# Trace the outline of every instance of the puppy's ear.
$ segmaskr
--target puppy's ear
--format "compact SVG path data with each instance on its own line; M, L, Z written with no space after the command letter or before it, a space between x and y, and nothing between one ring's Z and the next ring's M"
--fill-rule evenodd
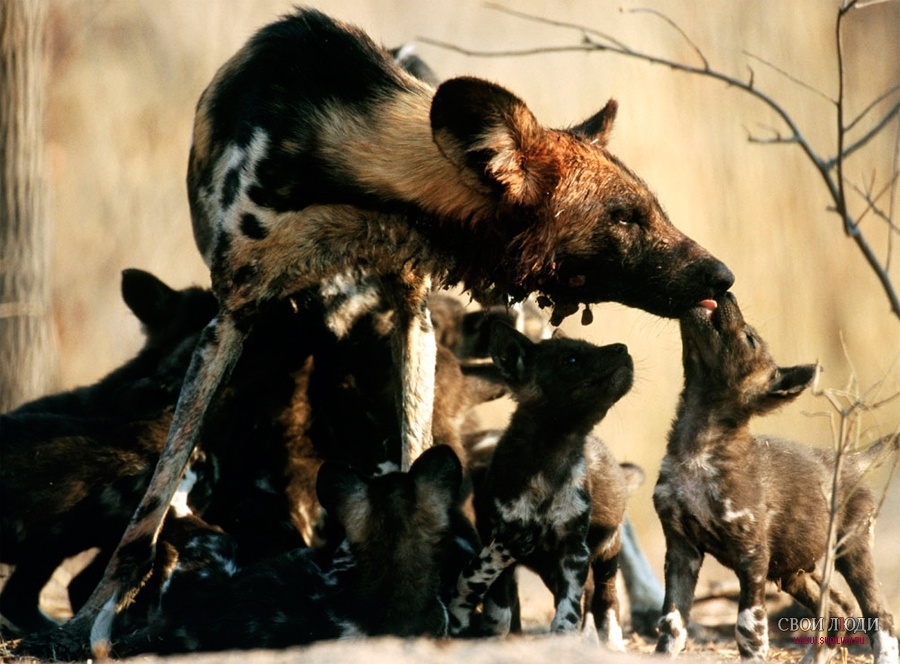
M642 468L632 463L623 463L619 465L625 481L626 490L629 496L639 487L642 485L645 479L645 474Z
M768 396L776 398L794 399L808 387L816 377L818 365L810 364L784 368L780 367L769 387Z
M151 273L135 268L129 268L122 271L121 290L123 300L145 327L156 327L166 322L177 294L174 290Z
M326 461L321 467L317 477L316 490L319 501L328 514L337 519L346 530L348 539L355 541L361 539L369 511L368 486L364 478L348 465L336 462Z
M789 403L795 399L812 383L816 376L818 365L800 365L792 367L779 367L768 386L765 392L761 394L752 407L757 414L762 414L771 411Z
M430 111L433 139L443 154L458 167L462 176L488 193L497 193L505 203L518 206L532 206L542 201L547 192L553 190L560 176L560 165L548 133L537 121L523 101L502 87L470 76L447 80L437 89Z
M493 363L499 370L503 378L511 387L516 387L526 381L529 356L535 344L512 327L504 323L495 323L492 327L492 332L489 350Z
M571 127L568 131L581 137L588 141L595 142L602 146L606 146L609 140L616 115L618 106L616 100L610 99L604 107L597 113L583 122L575 126Z
M460 492L462 481L462 469L461 462L452 448L447 445L437 444L425 451L413 464L410 470L410 475L415 481L418 487L427 487L427 490L433 493L435 489L446 492L449 503L455 502Z

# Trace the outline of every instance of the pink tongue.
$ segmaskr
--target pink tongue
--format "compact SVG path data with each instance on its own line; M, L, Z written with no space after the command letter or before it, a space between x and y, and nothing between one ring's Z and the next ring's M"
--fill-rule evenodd
M700 307L706 310L705 313L708 318L712 318L711 317L718 306L716 301L711 299L706 299L699 302L699 307Z

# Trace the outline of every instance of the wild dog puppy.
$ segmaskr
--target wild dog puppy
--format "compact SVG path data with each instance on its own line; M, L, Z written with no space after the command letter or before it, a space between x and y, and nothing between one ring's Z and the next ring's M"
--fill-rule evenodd
M484 301L518 299L538 290L553 307L555 322L577 310L579 303L613 300L672 317L703 299L728 290L734 277L726 267L672 225L645 184L605 148L617 107L614 101L588 120L563 132L542 127L520 99L497 85L468 76L446 81L436 90L406 72L357 28L339 23L313 10L300 10L260 30L216 75L198 103L187 180L195 240L209 267L220 311L197 345L166 446L149 489L103 582L84 611L50 644L60 652L81 648L98 612L117 612L131 599L152 560L156 534L190 456L212 397L234 366L260 307L357 265L378 277L396 315L395 351L398 359L404 468L431 442L435 346L427 311L427 296L432 284L462 283ZM103 654L105 638L96 631L96 654Z
M38 609L39 592L63 559L95 546L101 549L94 566L70 584L70 598L76 610L89 596L145 489L171 421L172 409L199 333L216 313L217 304L210 291L192 287L175 291L150 273L135 269L123 270L121 288L124 301L141 322L147 339L139 354L96 383L32 401L0 417L0 561L16 565L0 593L0 614L18 630L24 632L55 626Z
M750 435L750 419L794 400L814 379L816 366L804 365L785 368L777 366L757 332L745 322L734 296L729 293L689 311L680 320L683 345L684 385L653 499L666 537L665 594L657 652L675 655L685 647L688 620L697 577L704 555L708 553L738 574L740 593L736 638L742 658L763 660L768 656L768 637L765 598L766 579L773 581L812 611L817 611L820 580L814 566L824 554L829 516L827 496L833 479L833 453L765 436ZM877 619L878 626L869 632L877 664L895 664L899 658L893 624L875 579L871 543L875 506L871 491L861 484L862 475L890 446L900 447L900 438L896 435L844 459L840 481L841 500L837 536L841 544L835 565L847 581L866 619ZM849 606L835 594L832 598L831 616L851 615Z
M618 599L615 582L617 568L621 567L624 555L624 520L627 499L644 480L644 473L638 466L628 463L618 464L605 444L593 435L587 435L585 443L586 475L585 481L590 493L591 503L590 528L591 568L585 585L583 605L586 611L585 622L591 618L602 640L611 649L624 650ZM522 631L515 574L511 572L502 576L491 587L484 600L485 615L482 621L485 631L514 632ZM468 466L477 493L484 489L484 477L491 463L496 444L502 437L503 431L483 431L466 438L468 443L472 443ZM638 548L629 555L643 557Z
M320 502L343 526L346 539L333 556L314 549L303 549L236 571L226 557L214 564L194 565L189 550L186 566L175 568L165 590L159 611L147 629L121 639L114 650L123 656L143 651L167 652L285 647L325 639L364 635L439 636L447 633L447 611L441 596L443 579L460 571L453 523L460 518L457 512L462 474L460 462L449 447L441 445L429 449L414 463L409 473L393 473L369 479L338 462L325 462L318 475L317 490ZM217 537L205 532L193 551L213 545L219 552L225 549ZM475 553L471 541L466 548L467 556Z
M497 324L491 342L491 357L506 379L518 405L497 445L483 480L476 489L475 502L478 529L485 546L459 577L456 594L450 605L451 634L464 634L469 629L473 612L484 599L483 620L492 632L507 633L511 618L509 593L505 585L519 562L537 570L554 596L556 612L550 628L556 632L576 630L581 623L581 599L592 558L596 556L599 588L595 598L601 620L616 610L614 578L619 526L624 512L625 491L611 486L607 504L599 505L592 522L592 495L588 477L602 467L607 480L615 482L617 465L599 441L588 442L589 431L603 418L609 408L632 387L633 363L624 344L598 347L582 341L558 338L535 344L508 326ZM588 472L588 462L598 465Z

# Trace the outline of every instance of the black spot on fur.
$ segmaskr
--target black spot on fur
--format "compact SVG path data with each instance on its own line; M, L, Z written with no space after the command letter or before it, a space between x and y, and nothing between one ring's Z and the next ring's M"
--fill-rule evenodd
M229 170L224 177L221 195L220 204L223 209L227 209L231 207L237 195L240 185L240 169L236 167Z
M737 632L752 642L756 642L760 636L761 630L755 629L757 628L751 629L739 623L736 627Z
M256 267L249 265L244 265L237 269L234 274L232 280L235 286L239 287L249 282L255 275L257 271Z
M266 228L261 223L257 216L251 213L246 213L241 217L240 224L241 232L246 236L255 240L262 240L267 236L268 232Z

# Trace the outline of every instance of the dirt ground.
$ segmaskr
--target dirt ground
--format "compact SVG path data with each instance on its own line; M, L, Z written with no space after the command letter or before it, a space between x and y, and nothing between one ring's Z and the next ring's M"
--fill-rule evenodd
M368 664L411 664L416 662L481 664L567 662L646 662L653 658L654 642L627 632L626 654L611 652L583 637L550 636L546 632L553 615L552 598L538 578L525 569L519 573L525 635L502 640L445 640L385 638L328 642L288 650L198 654L166 657L147 655L121 661L145 664L292 664L296 662L311 664L364 661ZM692 617L691 634L687 651L679 660L687 662L724 662L739 660L734 638L734 627L737 610L732 597L738 586L733 575L708 558L702 570ZM900 603L900 559L896 555L900 542L900 483L895 480L890 486L876 531L876 565L889 604L896 617ZM803 648L792 643L793 634L778 632L775 621L779 615L803 615L788 598L771 587L768 605L770 621L771 661L798 662L804 653ZM49 614L61 619L70 615L64 589L71 575L91 558L83 555L59 569L42 594L42 606ZM871 652L867 644L838 650L835 654L843 662L871 662ZM8 642L0 642L0 661L21 664L35 663L33 658L14 658L9 655ZM655 567L655 547L650 547L647 554ZM623 609L623 619L627 620L627 604ZM620 580L620 596L626 596Z

